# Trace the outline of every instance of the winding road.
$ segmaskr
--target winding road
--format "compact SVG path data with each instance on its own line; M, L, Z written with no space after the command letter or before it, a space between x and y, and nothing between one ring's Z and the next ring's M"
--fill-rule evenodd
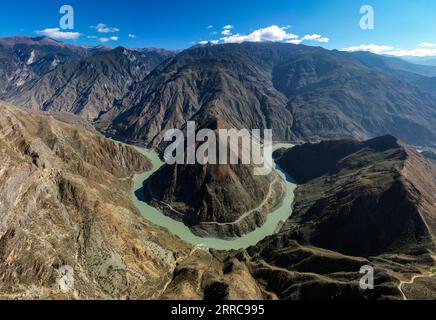
M430 272L426 274L424 274L414 275L411 279L410 281L401 281L398 287L398 288L402 295L403 299L404 300L408 300L408 299L403 290L403 288L402 290L403 285L408 284L410 285L414 283L415 281L416 280L420 278L431 278L436 276L434 273L430 273Z

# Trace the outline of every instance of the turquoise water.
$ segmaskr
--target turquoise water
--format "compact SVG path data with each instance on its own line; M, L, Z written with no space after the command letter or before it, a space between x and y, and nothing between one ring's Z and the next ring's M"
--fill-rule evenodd
M165 228L183 240L195 246L199 246L219 250L230 250L245 249L256 244L268 236L273 235L280 224L288 219L292 213L292 204L294 200L294 193L296 185L289 176L288 178L276 165L275 169L278 173L286 182L286 194L281 206L268 215L266 223L261 227L250 233L241 237L230 240L224 240L212 238L204 238L194 235L187 226L165 215L157 209L149 205L145 202L141 200L141 195L144 181L145 181L164 164L160 159L157 153L151 150L135 147L135 148L152 161L153 169L135 177L133 199L135 204L145 219L152 223ZM289 144L278 144L274 146L275 150L282 147L290 148L294 146Z

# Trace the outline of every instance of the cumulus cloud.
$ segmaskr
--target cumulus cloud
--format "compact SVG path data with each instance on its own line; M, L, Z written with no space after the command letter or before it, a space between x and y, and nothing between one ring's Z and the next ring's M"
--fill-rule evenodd
M287 40L286 43L296 44L300 44L304 41L301 39L290 39L292 40Z
M103 37L99 38L99 41L102 43L106 43L110 41L118 41L119 39L119 37L115 36L111 36L113 37Z
M221 38L224 43L231 43L252 42L275 41L283 41L293 39L297 39L299 36L292 34L288 33L285 28L278 27L277 25L273 25L268 27L259 29L254 31L247 35L236 34Z
M373 52L371 53L381 54L394 50L394 47L386 45L367 44L369 45L363 45L353 46L346 48L342 49L342 51L353 52L364 51Z
M197 43L201 45L213 44L215 45L219 43L219 40L211 40L209 41L201 41Z
M329 42L330 39L326 37L322 37L321 35L317 34L308 34L310 35L306 35L301 39L304 41L306 40L311 41L315 41L323 43L325 43Z
M99 37L95 36L87 36L88 39L96 39Z
M390 56L403 57L407 56L414 57L425 57L436 56L436 44L434 45L431 43L421 43L418 48L410 49L406 50L404 49L398 48L388 45L378 45L372 44L355 46L347 48L341 50L351 52L362 51L366 51L371 52L377 54L392 55Z
M115 27L109 27L105 24L103 23L99 23L99 24L95 26L91 26L91 28L95 29L100 33L112 33L119 32L120 30L119 28Z
M396 49L390 52L385 52L384 54L400 57L410 56L411 57L431 57L436 56L436 48L418 48L416 49L406 50L400 49Z
M428 48L432 48L436 47L436 44L434 43L427 42L423 42L418 45L421 47Z
M234 25L227 25L222 28L221 34L224 35L219 40L205 41L201 41L200 44L214 43L215 44L222 42L223 43L231 43L254 42L284 42L294 44L300 44L305 41L314 41L322 43L326 43L330 41L330 39L319 34L308 34L302 37L288 32L291 27L290 25L282 27L275 25L273 25L255 30L248 34L233 33ZM213 32L212 35L218 34L217 32Z
M133 39L137 37L136 35L132 34L128 34L128 38L129 38Z
M207 29L211 29L215 26L212 25L209 25L208 24Z
M76 32L65 32L60 30L60 28L47 28L47 29L36 31L37 34L55 39L68 40L73 40L78 39L81 35L80 33Z

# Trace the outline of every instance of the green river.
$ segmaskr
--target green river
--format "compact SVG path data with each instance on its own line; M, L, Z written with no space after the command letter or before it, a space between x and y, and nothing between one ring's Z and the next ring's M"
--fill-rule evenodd
M266 223L254 231L242 237L229 240L224 240L212 238L204 238L194 235L187 226L165 215L155 208L143 201L142 190L144 181L145 181L164 164L160 159L156 152L143 148L135 147L139 152L149 158L153 165L153 169L135 177L133 199L135 204L145 219L155 224L165 228L183 240L193 245L208 248L219 250L230 250L245 249L256 244L268 236L273 235L279 226L290 217L292 210L292 204L294 200L294 193L296 185L291 178L286 176L279 168L275 166L276 171L281 175L286 182L286 194L281 206L268 215ZM294 146L290 144L275 144L274 150L284 147L289 148Z

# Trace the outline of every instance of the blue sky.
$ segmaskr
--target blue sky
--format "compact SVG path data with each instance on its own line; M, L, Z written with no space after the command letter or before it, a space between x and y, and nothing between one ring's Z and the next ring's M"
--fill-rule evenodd
M53 28L59 28L59 8L67 3L75 9L75 30L61 30L57 35L63 40L64 32L73 32L80 35L75 40L65 40L71 43L91 45L103 44L113 46L123 45L133 47L157 47L171 49L183 49L200 42L213 40L223 42L237 41L246 39L255 41L269 39L299 42L310 45L320 45L330 49L340 49L353 47L370 50L381 53L395 53L406 55L436 55L436 1L432 0L304 0L222 0L218 1L170 0L163 1L135 0L86 1L82 0L22 0L3 3L0 13L0 37L15 35L24 35L53 34ZM367 4L374 8L375 25L373 30L363 30L358 26L362 15L359 11L361 6ZM99 28L101 32L94 27L99 24L105 24ZM233 26L224 31L223 26Z

